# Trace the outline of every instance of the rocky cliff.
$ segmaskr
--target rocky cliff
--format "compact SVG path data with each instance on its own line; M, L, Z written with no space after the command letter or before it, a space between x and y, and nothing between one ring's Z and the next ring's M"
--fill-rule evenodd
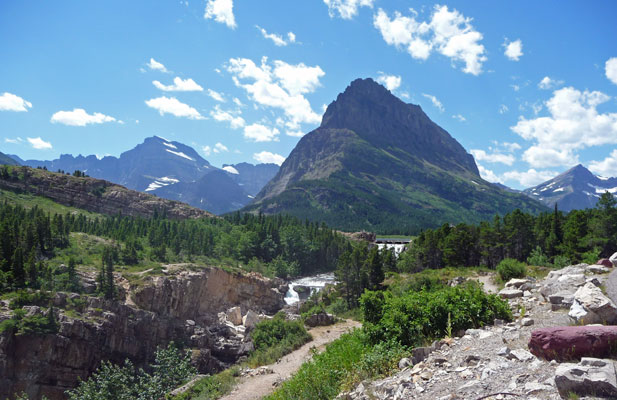
M252 347L245 337L243 327L235 327L217 315L232 305L238 305L243 313L254 311L274 313L284 305L285 287L281 281L265 279L257 275L242 275L215 268L205 268L189 273L182 267L175 272L167 271L168 276L148 278L130 288L128 299L133 299L136 305L90 297L60 293L54 299L59 327L57 334L16 334L8 330L0 334L0 399L24 391L33 399L40 399L43 395L52 400L65 398L64 391L76 386L80 378L85 380L105 359L120 364L127 358L141 366L151 360L157 347L172 341L185 344L192 349L194 363L203 374L223 369L249 351ZM0 321L9 318L8 300L0 303ZM47 312L36 306L24 306L29 316Z
M214 216L206 211L191 207L181 202L167 200L151 195L134 191L107 181L86 177L76 177L59 173L54 173L39 169L34 169L27 167L12 167L5 173L0 174L0 188L9 190L29 193L49 198L61 204L81 208L93 212L111 215L119 214L132 216L151 217L156 212L164 212L170 219L179 219L209 217Z

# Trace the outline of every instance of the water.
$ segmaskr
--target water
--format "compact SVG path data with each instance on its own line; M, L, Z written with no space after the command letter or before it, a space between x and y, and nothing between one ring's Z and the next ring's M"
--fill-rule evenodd
M405 246L406 248L407 244L394 244L378 243L377 245L380 251L384 248L390 249L394 249L394 253L397 258L403 250L404 252Z
M324 288L328 284L335 284L336 280L334 274L335 273L326 273L317 275L298 279L294 280L289 283L289 288L286 294L284 299L287 304L293 304L297 303L300 299L298 293L294 289L294 287L299 285L309 287L312 294L319 291Z

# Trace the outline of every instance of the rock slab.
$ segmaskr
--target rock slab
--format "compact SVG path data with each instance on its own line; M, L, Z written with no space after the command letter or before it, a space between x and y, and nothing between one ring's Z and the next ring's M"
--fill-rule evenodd
M559 365L556 371L555 380L556 387L562 397L566 397L573 393L583 396L605 397L613 399L617 397L617 375L614 364L611 360L607 360L592 358L583 358L579 364L572 364L568 363Z
M568 361L575 360L579 360L584 357L617 357L617 326L563 326L538 329L532 332L528 346L532 354L547 360Z

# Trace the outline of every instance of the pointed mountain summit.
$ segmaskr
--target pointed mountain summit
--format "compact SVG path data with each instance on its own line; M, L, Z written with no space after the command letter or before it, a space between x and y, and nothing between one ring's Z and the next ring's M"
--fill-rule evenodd
M601 195L606 191L614 194L617 193L617 178L608 178L600 177L595 175L582 165L578 165L547 181L534 187L524 190L525 194L532 198L542 202L548 206L553 207L556 203L561 211L570 211L576 209L582 209L594 207Z
M299 217L326 221L329 225L346 230L371 230L383 233L391 232L412 233L447 222L476 222L518 208L528 211L539 211L544 207L520 194L507 192L485 181L480 177L473 157L447 132L432 121L419 106L404 103L385 88L371 79L357 79L327 107L321 126L303 137L282 165L278 173L259 193L254 203L244 209L271 214L281 212L290 213Z

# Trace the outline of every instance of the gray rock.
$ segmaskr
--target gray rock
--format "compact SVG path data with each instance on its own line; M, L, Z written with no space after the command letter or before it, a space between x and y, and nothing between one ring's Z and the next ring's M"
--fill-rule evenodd
M242 323L242 315L240 307L232 307L226 311L227 322L228 321L235 325L241 325Z
M400 360L398 364L399 369L403 369L408 367L412 365L412 360L406 357Z
M419 363L423 361L429 356L432 351L432 347L417 347L412 350L412 362L414 365Z
M617 267L617 252L613 253L609 258L609 262L610 260L613 265L613 267Z
M336 318L332 315L324 312L320 312L310 316L305 320L305 324L310 327L321 326L326 326L334 324L336 322Z
M534 359L534 356L529 351L522 349L515 349L510 351L510 353L507 357L507 358L524 362L530 361Z
M498 352L497 351L497 355L506 357L510 352L510 349L508 347L504 346L505 347L500 348Z
M564 397L572 393L584 396L599 396L611 398L617 398L617 374L613 362L609 360L596 359L590 358L583 358L579 364L564 363L559 365L555 373L555 384L560 394Z
M522 318L520 322L521 326L530 326L534 324L534 320L530 318Z
M248 310L248 311L244 317L242 317L242 325L246 328L252 328L256 326L260 321L259 315L253 311L252 310Z
M511 289L507 288L505 289L504 289L499 292L499 296L505 299L509 299L521 297L523 296L523 291L518 289Z
M574 301L569 313L569 316L577 323L589 324L598 323L606 323L611 324L617 321L617 306L606 296L602 292L599 288L591 283L587 283L582 287L578 289L574 295Z
M531 281L527 279L521 279L515 278L510 280L505 284L506 289L507 288L513 288L520 289L523 285L531 283Z

